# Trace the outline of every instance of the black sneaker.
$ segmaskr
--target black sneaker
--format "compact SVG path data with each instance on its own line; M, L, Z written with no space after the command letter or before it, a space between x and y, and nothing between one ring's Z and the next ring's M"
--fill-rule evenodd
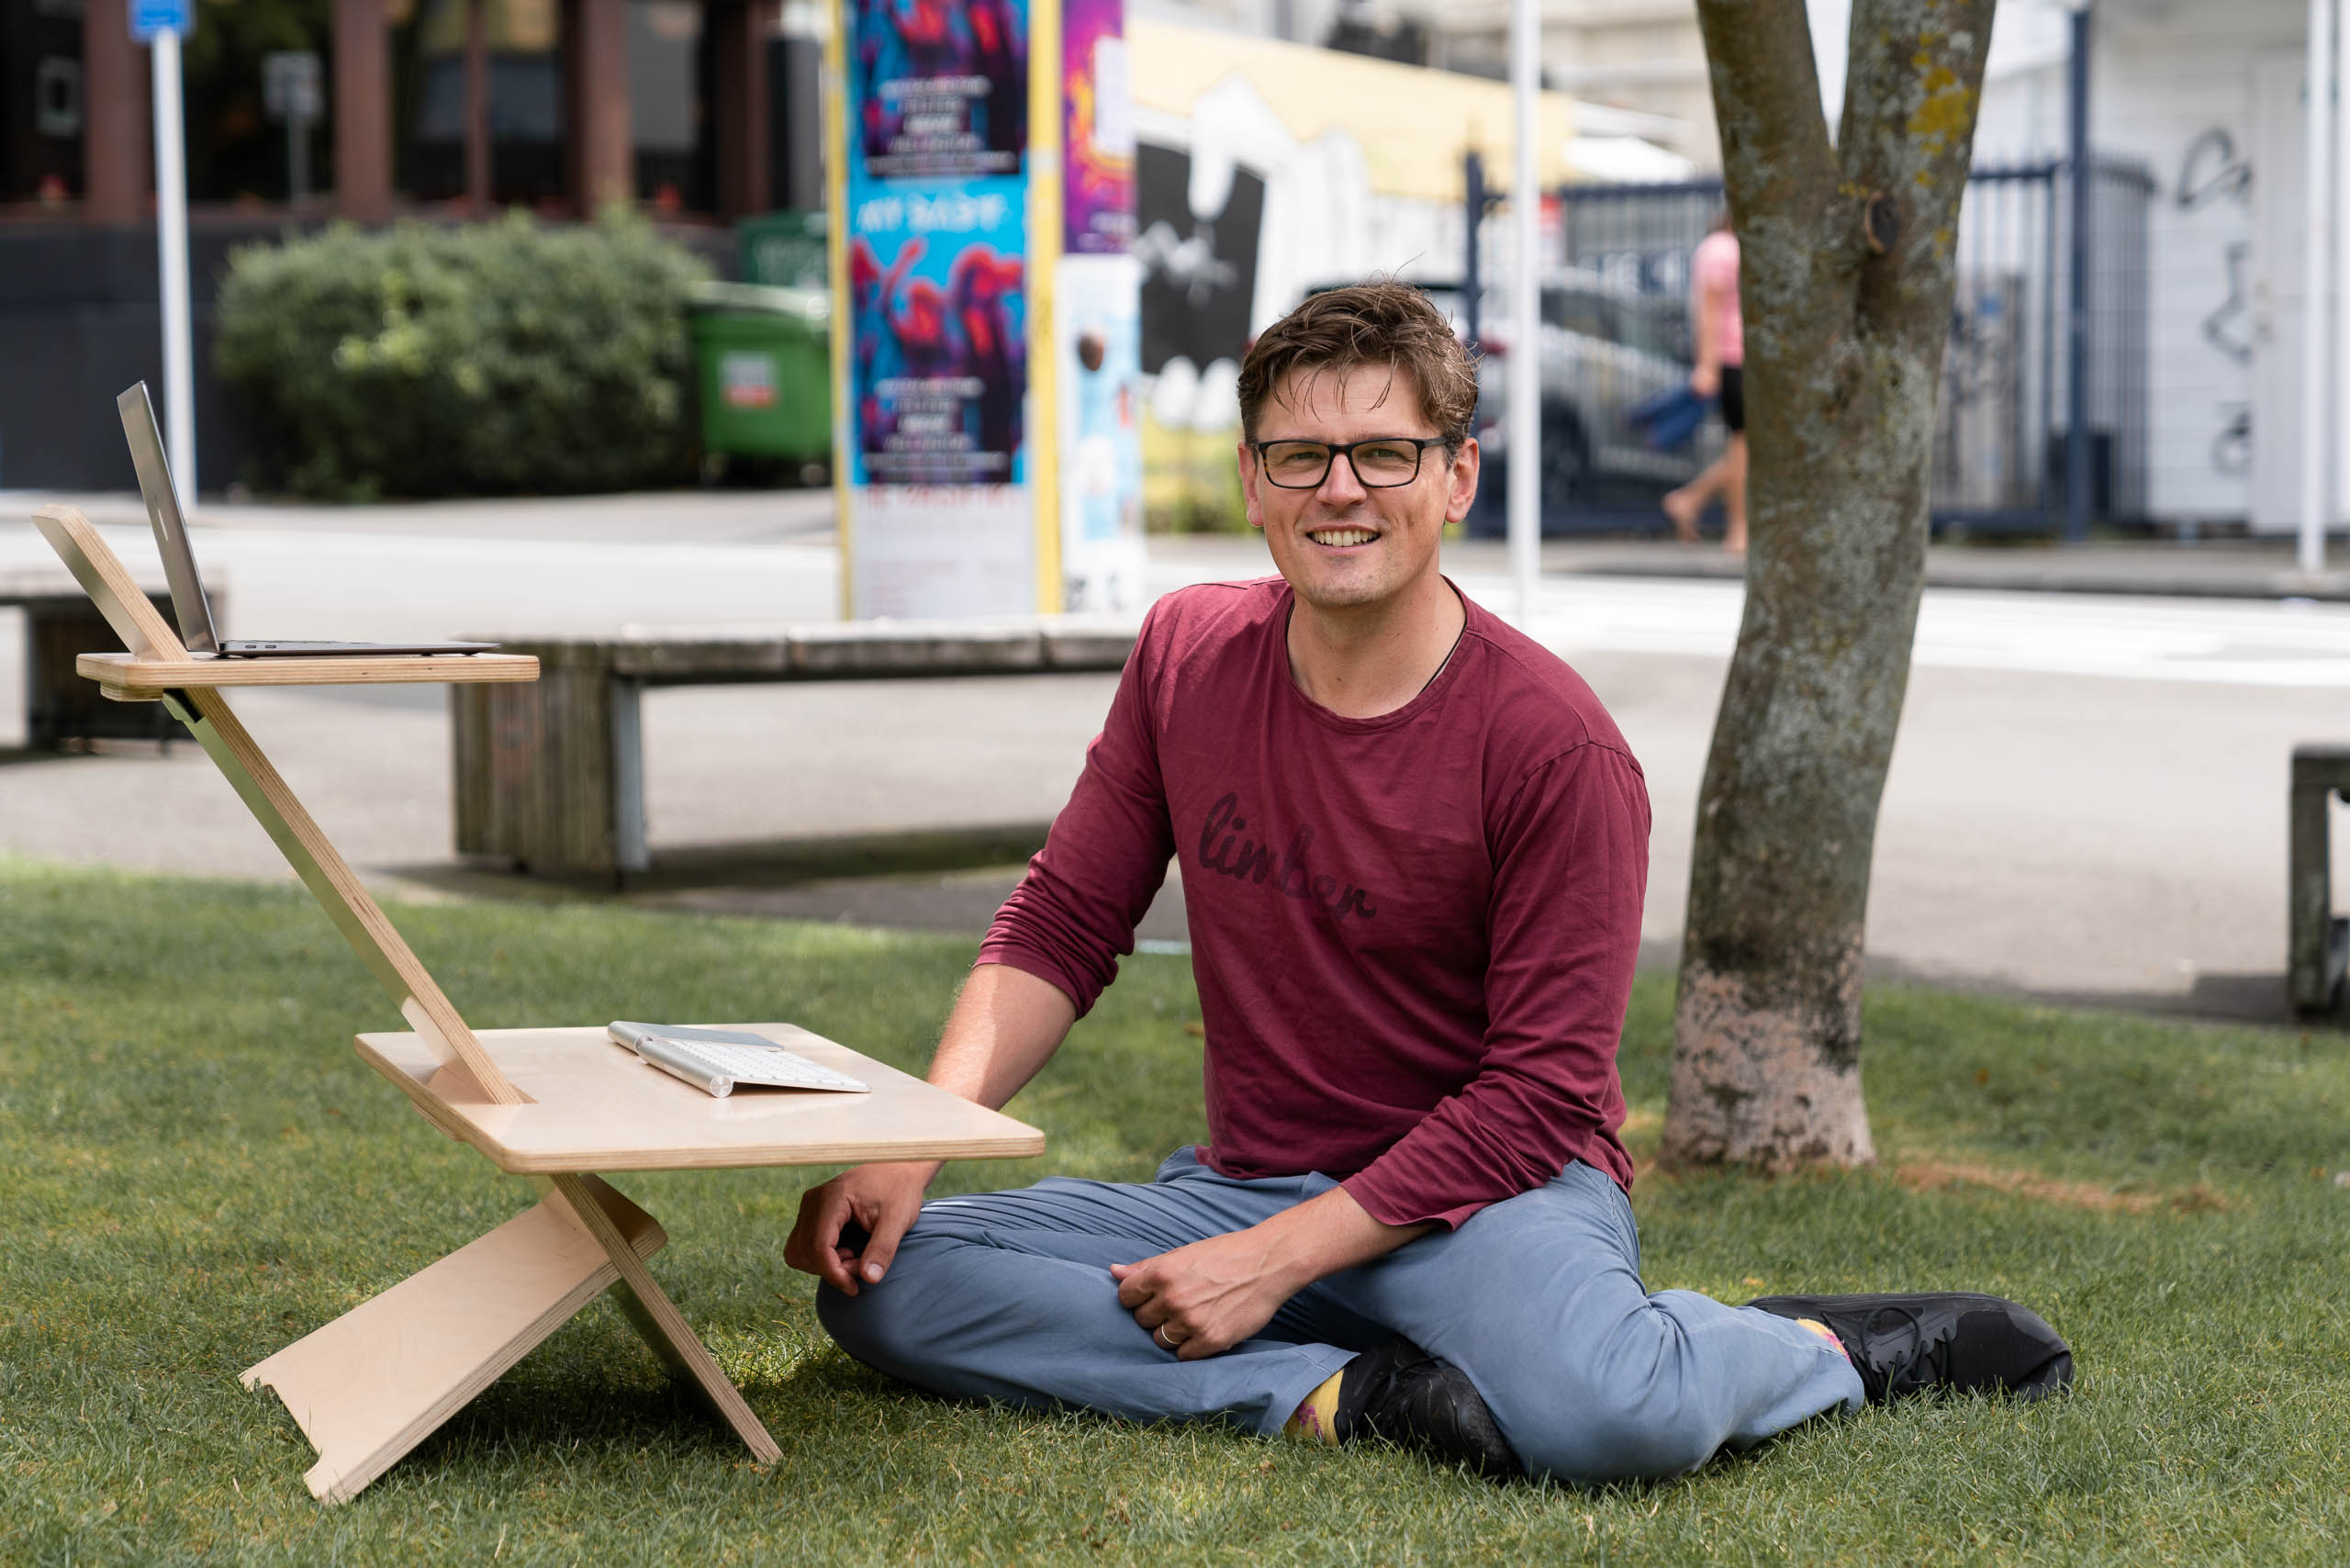
M1447 1464L1462 1464L1491 1479L1522 1476L1523 1466L1497 1427L1486 1404L1464 1373L1399 1335L1359 1355L1343 1369L1335 1423L1336 1435L1342 1444L1369 1435L1419 1450Z
M1779 1295L1756 1298L1745 1305L1785 1318L1821 1321L1838 1337L1863 1382L1865 1397L1874 1404L1936 1387L1961 1392L2012 1393L2020 1400L2035 1399L2068 1386L2074 1373L2070 1349L2042 1317L2016 1302L1970 1292L1807 1296Z

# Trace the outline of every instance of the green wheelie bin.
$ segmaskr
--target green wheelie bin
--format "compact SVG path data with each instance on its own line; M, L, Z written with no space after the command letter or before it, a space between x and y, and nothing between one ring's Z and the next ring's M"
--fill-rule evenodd
M696 285L691 300L690 325L697 354L705 467L713 472L731 455L777 460L807 467L828 465L831 458L830 296L821 290L715 282Z

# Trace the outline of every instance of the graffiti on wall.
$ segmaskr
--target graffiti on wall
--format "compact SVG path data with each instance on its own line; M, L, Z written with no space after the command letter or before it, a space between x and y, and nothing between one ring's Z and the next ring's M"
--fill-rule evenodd
M2232 205L2248 210L2253 197L2255 171L2228 128L2213 125L2191 139L2182 156L2172 195L2173 205L2181 213L2191 214ZM2228 241L2222 252L2225 295L2199 319L2201 340L2234 368L2249 367L2255 353L2248 276L2251 256L2250 241L2242 239ZM2230 478L2243 478L2250 474L2253 438L2251 404L2234 398L2214 405L2219 422L2208 446L2212 472Z
M2224 253L2228 293L2221 305L2201 319L2201 333L2206 342L2237 364L2250 364L2255 352L2250 330L2250 311L2246 276L2251 249L2248 241L2230 242Z
M1237 171L1221 208L1203 214L1191 206L1192 158L1188 151L1144 143L1138 152L1136 255L1143 261L1143 369L1155 375L1174 357L1187 358L1196 369L1221 358L1241 358L1248 342L1265 191L1263 178L1245 167Z
M2216 200L2229 199L2244 206L2250 202L2253 169L2238 151L2232 133L2223 127L2214 126L2201 132L2188 146L2183 157L2175 196L2177 206L2189 212Z

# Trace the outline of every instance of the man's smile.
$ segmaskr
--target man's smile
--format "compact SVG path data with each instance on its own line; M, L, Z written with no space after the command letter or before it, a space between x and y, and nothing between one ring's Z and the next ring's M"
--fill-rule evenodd
M1348 526L1328 526L1308 531L1305 536L1318 545L1334 549L1350 548L1371 543L1380 536L1376 531L1351 525Z

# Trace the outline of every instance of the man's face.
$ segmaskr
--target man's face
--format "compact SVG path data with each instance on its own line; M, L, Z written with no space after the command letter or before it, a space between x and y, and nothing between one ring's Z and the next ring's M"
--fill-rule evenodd
M1318 609L1337 610L1396 603L1438 579L1438 544L1444 523L1465 519L1474 496L1479 450L1472 439L1449 461L1441 444L1424 449L1416 478L1393 487L1366 487L1345 457L1334 457L1320 483L1308 489L1278 486L1247 441L1240 447L1239 463L1248 522L1264 531L1277 569L1302 599ZM1259 415L1256 442L1304 441L1343 445L1377 437L1434 437L1415 376L1398 367L1367 364L1340 369L1300 368L1277 386Z

